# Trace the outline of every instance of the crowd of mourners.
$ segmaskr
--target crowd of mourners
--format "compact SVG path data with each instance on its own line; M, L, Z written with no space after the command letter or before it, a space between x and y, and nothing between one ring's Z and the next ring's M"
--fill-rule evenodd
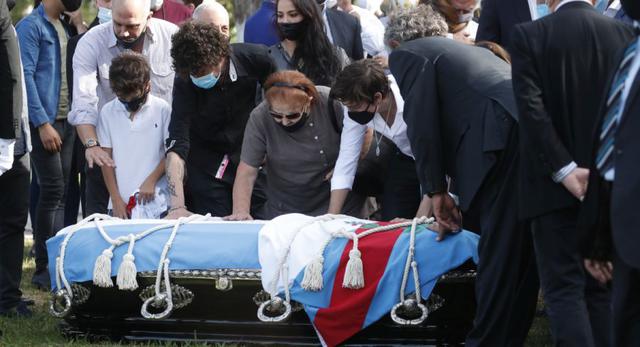
M555 346L640 346L640 215L632 209L640 196L640 138L640 105L639 2L634 0L371 0L266 0L235 34L226 8L212 0L94 0L98 16L86 26L79 9L83 0L36 0L32 11L13 27L10 12L15 0L0 1L0 316L31 316L30 301L20 294L25 225L30 214L34 240L35 273L31 283L45 291L52 287L45 241L83 215L106 214L120 218L176 218L206 213L233 221L274 218L291 212L309 215L340 214L389 222L434 215L438 240L463 228L480 234L476 287L477 313L466 343L471 346L520 346L525 342L541 288ZM229 43L236 34L244 43Z

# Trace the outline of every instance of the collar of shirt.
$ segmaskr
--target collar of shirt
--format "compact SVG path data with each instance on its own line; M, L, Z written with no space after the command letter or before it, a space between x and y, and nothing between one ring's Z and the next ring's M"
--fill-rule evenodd
M400 131L402 131L403 116L404 102L398 86L395 79L392 75L388 75L389 86L393 95L395 99L396 105L396 112L393 125L389 126L386 121L379 112L375 115L374 119L370 122L370 126L371 126L377 131L381 133L391 135L392 137L396 135Z
M569 3L574 2L583 2L587 3L592 6L593 5L591 1L587 0L563 0L557 5L554 12L557 11L563 6Z
M145 30L145 42L148 37L150 41L150 43L154 43L154 37L153 32L155 24L154 23L157 19L153 18L149 18L147 22L147 26ZM112 33L109 38L108 47L111 48L116 46L117 44L117 39L112 27Z
M538 19L537 8L537 0L528 0L528 4L532 21Z

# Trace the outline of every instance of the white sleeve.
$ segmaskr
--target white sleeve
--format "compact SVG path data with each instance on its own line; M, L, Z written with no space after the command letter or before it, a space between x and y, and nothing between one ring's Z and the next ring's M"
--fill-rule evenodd
M16 141L15 139L4 139L0 138L0 177L4 173L8 171L12 168L14 159L14 149Z
M340 148L338 158L336 162L333 175L331 181L331 190L346 189L351 189L356 173L359 157L367 127L368 126L359 124L347 116L347 109L343 107L344 118L340 144Z
M79 41L73 57L73 97L71 110L68 115L68 121L73 125L79 125L84 124L97 125L98 117L98 98L97 94L98 78L97 54L102 50L94 44L95 36L91 35L91 31L82 37Z
M109 115L105 115L105 111L108 112L110 104L107 104L102 110L99 117L98 122L96 129L98 140L101 147L112 148L111 134L111 130L108 123Z

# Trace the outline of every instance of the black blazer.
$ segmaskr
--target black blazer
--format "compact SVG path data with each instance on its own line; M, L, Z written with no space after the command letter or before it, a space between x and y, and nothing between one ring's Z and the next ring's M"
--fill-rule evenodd
M481 15L479 19L479 25L476 37L476 41L491 41L500 44L510 51L511 45L511 35L513 31L513 27L519 23L532 21L529 6L527 0L482 0L482 6Z
M637 74L625 104L615 140L615 179L612 186L609 217L611 225L611 235L608 235L608 231L597 227L601 212L600 191L601 178L595 166L595 159L599 143L599 135L605 111L604 102L600 108L600 119L593 134L593 151L588 191L582 206L579 227L581 231L582 242L585 257L590 257L596 254L602 254L602 249L595 249L604 245L596 243L600 240L606 240L611 236L617 254L626 263L636 268L640 268L640 253L637 248L640 243L640 213L636 210L640 204L640 174L638 173L640 153L640 116L640 74ZM614 76L615 71L612 70L606 90L607 94ZM619 63L623 55L622 51L617 55Z
M592 135L598 119L598 110L601 102L607 95L606 83L609 73L617 68L616 53L626 47L633 36L633 30L627 25L597 13L593 7L583 2L573 2L563 6L557 12L535 21L521 24L514 28L512 56L513 82L520 118L521 190L520 208L521 216L525 218L535 217L559 209L579 204L578 200L574 197L559 183L555 183L551 178L552 174L574 160L580 167L589 167L591 152Z
M407 132L416 161L417 174L424 194L447 191L445 175L454 178L462 209L467 210L473 198L481 186L484 179L496 162L496 152L506 148L509 133L517 116L511 81L511 74L509 65L485 49L464 44L442 37L431 37L406 42L391 54L389 60L390 68L397 81L405 103L403 116L407 125Z
M20 135L21 130L22 98L22 87L21 83L22 75L18 44L6 0L0 0L0 104L3 108L0 112L0 138L7 139L14 139Z
M343 48L348 56L353 60L359 60L364 58L364 52L361 37L361 26L359 21L356 17L335 9L327 9L326 12L327 18L333 39L335 45Z

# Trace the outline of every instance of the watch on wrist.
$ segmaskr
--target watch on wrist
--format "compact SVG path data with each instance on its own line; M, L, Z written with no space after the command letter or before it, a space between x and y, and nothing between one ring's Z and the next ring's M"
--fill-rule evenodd
M85 148L90 148L95 147L100 145L96 139L88 139L86 143L85 144Z

